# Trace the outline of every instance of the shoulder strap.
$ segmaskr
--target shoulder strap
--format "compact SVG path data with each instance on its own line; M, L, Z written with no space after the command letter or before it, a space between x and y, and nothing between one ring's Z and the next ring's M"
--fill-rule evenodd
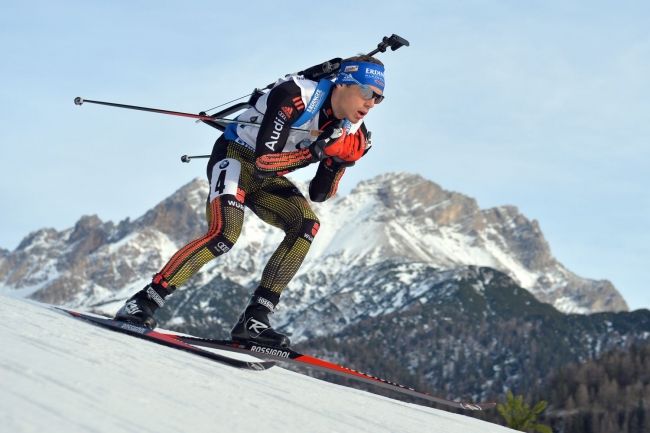
M225 129L224 133L224 137L228 140L231 141L235 141L238 137L236 130L238 125L235 123L230 123Z
M319 112L334 84L333 82L327 79L321 79L318 84L304 111L291 126L298 127L303 125L309 121Z

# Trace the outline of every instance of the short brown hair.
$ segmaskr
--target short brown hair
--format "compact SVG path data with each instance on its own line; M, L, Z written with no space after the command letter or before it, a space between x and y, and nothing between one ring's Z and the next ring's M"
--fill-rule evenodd
M367 62L377 64L384 67L383 63L374 57L365 54L361 54L359 55L342 60L342 63L351 61L356 62Z

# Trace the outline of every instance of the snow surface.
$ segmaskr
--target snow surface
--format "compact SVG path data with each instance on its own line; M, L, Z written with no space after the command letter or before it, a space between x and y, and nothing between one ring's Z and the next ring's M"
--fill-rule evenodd
M86 324L37 303L0 296L0 341L2 349L0 356L0 431L16 433L31 432L111 432L165 433L170 432L223 432L236 433L271 432L294 433L343 432L402 433L415 432L476 433L507 432L512 430L465 416L407 403L328 383L277 367L263 372L240 370L189 354Z

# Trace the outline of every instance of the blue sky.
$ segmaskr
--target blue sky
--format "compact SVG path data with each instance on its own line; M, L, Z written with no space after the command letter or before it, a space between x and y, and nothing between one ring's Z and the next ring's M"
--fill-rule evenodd
M179 155L209 153L217 134L212 128L181 118L90 105L74 106L74 96L196 113L245 94L285 74L322 61L369 51L386 35L396 33L409 39L412 46L380 56L387 66L386 100L366 118L373 135L374 150L343 179L344 192L362 180L387 171L416 172L448 189L474 197L483 208L508 204L517 206L528 218L538 220L556 258L581 276L612 281L633 308L650 308L650 216L650 31L650 6L643 2L567 1L333 1L313 7L254 1L244 3L148 1L38 1L5 1L0 4L0 123L0 200L0 247L13 250L27 233L45 227L68 228L83 214L97 214L104 220L135 218L193 178L205 175L203 163L180 164Z

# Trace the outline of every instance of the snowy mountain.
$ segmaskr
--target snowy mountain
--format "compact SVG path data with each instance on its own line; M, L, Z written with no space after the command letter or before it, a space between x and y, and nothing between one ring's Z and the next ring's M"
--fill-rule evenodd
M182 352L95 327L34 303L0 296L0 341L4 342L0 356L0 423L3 431L18 433L35 432L139 432L207 432L222 431L232 433L269 432L378 433L442 431L448 433L505 433L513 430L465 416L407 403L328 383L277 367L264 371L239 370Z
M482 210L473 199L458 193L446 191L434 183L415 175L394 172L360 183L351 193L314 206L321 221L321 229L303 266L284 297L291 306L306 306L350 286L350 278L370 267L384 262L420 264L446 271L462 270L469 266L490 267L506 273L540 300L551 304L561 311L582 313L627 310L626 303L610 282L581 278L567 269L553 257L537 222L529 220L514 207L508 206ZM112 299L123 299L141 287L181 245L202 233L206 228L203 215L207 184L198 179L186 185L136 221L103 222L95 216L83 216L74 227L60 232L45 228L27 236L14 251L0 254L0 285L12 292L49 302L78 306L102 303ZM190 284L199 288L218 275L247 288L254 288L261 274L262 265L283 237L280 231L267 225L248 212L242 235L232 251L206 266ZM408 281L415 267L399 277ZM115 309L117 304L106 307Z
M552 370L565 364L591 359L610 349L627 349L631 344L650 340L650 310L628 311L625 302L609 282L580 278L554 259L537 223L528 219L511 206L481 210L473 199L444 189L417 175L388 174L360 183L351 193L314 206L322 225L303 266L286 291L272 321L306 351L426 389L434 389L446 396L479 401L501 395L505 389L524 390L545 380ZM113 314L127 297L144 286L179 246L205 232L204 211L207 183L195 179L135 221L104 222L94 215L81 218L73 228L61 231L44 229L28 235L14 251L0 253L0 290L11 295ZM249 211L239 241L230 252L205 266L187 285L175 292L164 309L157 314L161 326L204 336L225 338L259 279L263 265L281 239L284 233L263 223Z

